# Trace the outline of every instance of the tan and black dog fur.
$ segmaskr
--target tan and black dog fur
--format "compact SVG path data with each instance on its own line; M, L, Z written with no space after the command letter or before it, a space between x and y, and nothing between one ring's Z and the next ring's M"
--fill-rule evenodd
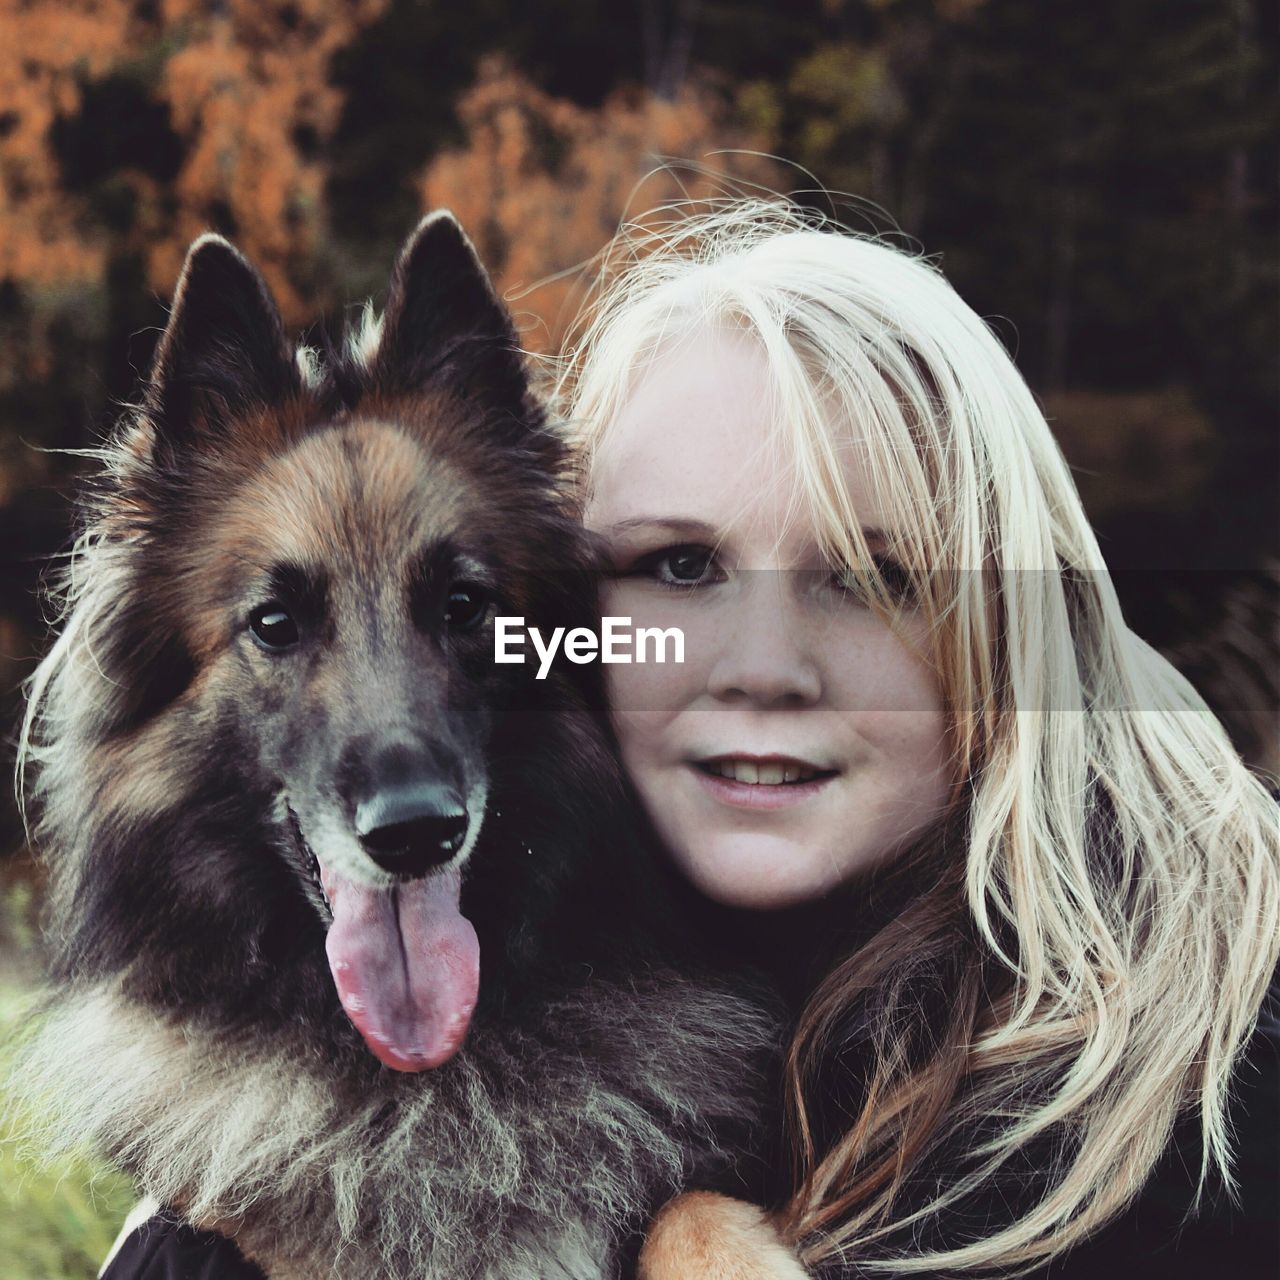
M579 668L537 683L530 667L494 666L491 622L496 610L545 626L593 621L589 562L566 489L566 451L530 392L510 322L455 221L440 214L423 221L398 258L384 317L323 358L290 346L262 278L225 240L206 236L191 248L143 400L103 451L65 584L61 633L33 681L22 755L38 845L49 867L54 988L19 1068L53 1145L92 1141L162 1203L227 1229L273 1277L502 1278L621 1275L629 1240L654 1208L689 1179L708 1180L751 1129L773 1025L761 1005L678 955L610 755L592 672ZM400 1071L379 1062L383 1042L341 1003L326 948L338 872L365 903L404 902L433 876L460 877L460 910L479 941L480 985L474 1016L461 987L448 1027L470 1026L464 1043L387 1049ZM406 790L448 800L378 831L414 831L384 857L361 814Z

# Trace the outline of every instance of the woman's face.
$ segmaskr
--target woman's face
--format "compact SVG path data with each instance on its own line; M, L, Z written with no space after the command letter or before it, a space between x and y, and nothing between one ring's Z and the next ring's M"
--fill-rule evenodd
M950 785L943 704L924 628L908 609L894 631L850 591L821 555L816 530L804 511L787 523L791 476L770 458L769 386L765 356L750 339L709 329L669 349L645 369L597 456L586 523L607 539L615 572L602 589L601 611L645 627L679 627L684 633L684 664L614 663L605 667L612 713L625 765L659 833L686 876L710 898L729 905L772 909L815 899L888 856L942 815ZM845 482L874 555L885 520L852 447L843 452Z

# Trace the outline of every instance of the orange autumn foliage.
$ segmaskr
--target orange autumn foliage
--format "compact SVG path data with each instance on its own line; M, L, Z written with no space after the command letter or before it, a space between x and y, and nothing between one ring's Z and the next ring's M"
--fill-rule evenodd
M326 174L319 146L335 128L344 98L327 80L331 56L381 14L389 0L163 0L164 24L186 31L183 46L165 65L162 94L170 107L172 125L186 145L185 161L172 187L178 210L174 232L153 247L148 270L154 288L167 292L176 277L187 243L210 225L209 209L218 201L235 221L237 245L259 265L278 299L288 323L302 323L311 311L298 286L298 268L305 270L317 250L324 228L323 186ZM316 141L306 148L297 139L307 133Z
M587 262L617 229L619 221L671 200L722 197L730 187L757 184L776 190L784 181L779 166L766 156L748 153L766 150L770 140L729 124L729 113L709 87L690 85L673 102L635 91L617 92L596 110L547 95L499 58L483 61L477 82L457 106L466 137L463 147L436 155L425 170L420 186L424 208L449 207L458 215L515 312L525 345L540 352L555 349L574 313L579 273L573 269ZM664 160L693 161L694 168L658 169Z
M162 296L171 292L188 242L213 224L231 224L239 246L258 261L293 324L310 318L313 302L300 287L320 246L325 223L323 145L337 124L344 96L327 81L332 56L386 9L388 0L164 0L158 9L130 0L0 0L0 276L33 291L100 284L107 260L120 245L89 214L82 197L65 189L52 139L53 126L81 110L84 85L147 57L160 59L154 97L165 105L182 146L183 163L172 185L163 188L139 169L122 175L138 196L137 213L125 241L145 256L149 284Z
M97 279L105 265L105 242L84 226L80 210L61 188L61 174L48 138L56 118L73 114L79 106L81 77L101 73L121 54L134 24L129 0L60 0L37 4L16 0L0 0L0 111L4 119L0 138L0 277L38 286L64 286Z
M327 148L344 106L344 91L329 82L333 56L386 11L390 0L113 0L0 0L0 278L16 282L29 297L101 296L108 262L123 251L140 256L150 288L162 298L170 293L189 241L212 226L230 230L238 246L260 265L290 325L305 324L328 299L315 271L330 246L325 195ZM424 207L453 206L507 291L516 291L588 259L610 237L622 215L677 197L722 194L727 180L779 185L771 162L741 152L769 147L769 139L730 123L729 105L706 84L694 83L671 102L637 90L621 91L593 110L549 95L492 57L457 107L466 142L432 160L419 182ZM180 165L171 183L147 174L144 155L112 177L134 194L129 227L111 230L93 214L86 192L68 189L54 143L55 127L83 111L86 87L121 72L144 79L149 100L163 105L179 145ZM560 335L573 286L567 278L544 285L528 302L531 345L550 347ZM637 186L666 157L705 162L717 176L664 172Z

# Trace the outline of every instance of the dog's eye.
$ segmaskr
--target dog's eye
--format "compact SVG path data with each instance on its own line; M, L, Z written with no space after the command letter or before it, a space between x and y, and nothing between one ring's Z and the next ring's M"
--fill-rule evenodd
M487 614L491 599L489 592L477 583L457 582L450 587L445 613L445 623L454 630L473 630L483 622Z
M261 647L271 652L281 652L297 644L300 638L299 629L295 620L279 602L271 602L254 609L250 615L249 624L251 632Z

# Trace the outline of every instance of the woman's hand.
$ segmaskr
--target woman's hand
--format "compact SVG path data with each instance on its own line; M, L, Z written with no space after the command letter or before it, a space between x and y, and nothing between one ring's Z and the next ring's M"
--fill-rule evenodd
M685 1193L670 1201L655 1215L639 1258L638 1280L808 1280L809 1275L758 1206L714 1193L697 1191Z

